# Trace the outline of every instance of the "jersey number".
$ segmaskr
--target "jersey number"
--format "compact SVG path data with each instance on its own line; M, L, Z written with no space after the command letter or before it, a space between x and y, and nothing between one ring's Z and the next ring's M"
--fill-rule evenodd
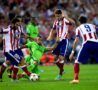
M90 29L89 25L84 25L84 27L85 27L87 32L90 32L91 31L91 27Z
M16 54L13 56L17 59L21 59L20 58L18 54Z

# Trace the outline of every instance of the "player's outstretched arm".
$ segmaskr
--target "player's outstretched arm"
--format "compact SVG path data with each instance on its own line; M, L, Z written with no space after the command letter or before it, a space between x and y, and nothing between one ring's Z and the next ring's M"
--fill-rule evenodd
M52 40L54 35L56 32L55 33L56 30L51 29L51 30L47 39L48 41Z
M46 49L50 51L54 50L57 46L59 42L58 41L56 42L55 43L52 47L46 47Z
M26 34L22 34L22 37L26 39L30 39L31 41L35 41L36 42L38 38L34 38Z

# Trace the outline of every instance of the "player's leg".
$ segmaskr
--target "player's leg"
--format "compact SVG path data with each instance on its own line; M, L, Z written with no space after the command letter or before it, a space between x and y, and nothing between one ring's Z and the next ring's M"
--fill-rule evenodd
M39 62L37 61L39 60L32 60L31 58L30 65L28 66L28 70L33 73L40 74L41 71L40 70L38 67Z
M64 72L64 59L66 59L62 56L59 56L59 58L60 62L59 60L60 66L60 73L58 73L62 76Z
M32 73L28 71L27 66L24 59L22 59L19 65L23 71L28 75L26 76L30 76L31 74Z
M10 51L9 55L10 55L12 62L11 60L11 64L15 66L13 69L13 76L12 77L14 80L18 78L17 77L18 70L17 66L20 66L25 73L26 73L29 77L31 73L27 70L27 67L25 61L23 57L23 53L22 53L21 49L17 49L19 50L11 51Z
M34 58L32 58L29 56L25 58L26 61L28 65L27 67L30 72L35 73L39 73L40 70L38 68L38 64L39 60L34 60ZM39 55L34 55L37 56ZM35 57L35 59L36 59L36 58Z
M57 61L56 65L58 65L59 69L59 76L57 77L62 77L62 76L64 72L64 62L67 49L68 44L68 40L65 39L61 41L59 45L60 50L59 53L59 57Z
M74 68L74 79L69 83L79 83L79 76L80 68L80 64L78 63L86 63L89 57L90 57L90 53L87 47L88 47L88 45L84 45L83 49L82 47L78 54L76 61L75 59Z
M40 50L37 50L33 51L31 60L30 61L30 65L32 70L30 71L33 73L40 74L41 71L38 67L38 65L43 54Z
M59 57L60 50L61 44L59 43L55 49L53 51L55 62L54 62L58 68L59 70L59 74L60 72L60 66L61 68ZM60 80L61 78L60 74L59 76L58 74L55 79L56 80Z
M74 78L71 82L70 80L70 83L79 83L79 78L80 66L78 61L76 59L76 61L74 65Z
M57 65L59 69L59 73L57 77L56 76L56 80L60 80L61 79L64 72L64 57L63 56L59 56L58 61L57 59L56 65Z
M9 61L5 61L2 65L0 69L0 80L2 83L2 78L3 74L7 67L9 63Z
M29 78L29 77L31 74L31 73L27 68L27 66L24 59L23 59L19 62L18 66L16 65L13 69L13 73L12 77L15 81L15 79L19 79L24 77ZM16 74L18 73L18 67L19 67L25 72L21 74ZM27 75L27 76L26 77L26 75Z
M14 64L13 69L12 79L15 80L18 78L17 75L19 68L19 67L15 65Z
M5 71L7 66L10 65L10 60L9 62L10 58L7 52L4 54L6 58L6 60L2 65L0 69L0 81L2 81L2 77L4 72Z
M7 73L9 78L11 78L14 66L12 65L10 65L7 69Z

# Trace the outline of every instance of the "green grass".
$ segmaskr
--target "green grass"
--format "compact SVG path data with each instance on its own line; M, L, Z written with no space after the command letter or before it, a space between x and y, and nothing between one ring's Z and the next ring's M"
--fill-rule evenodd
M65 68L66 72L63 77L63 80L58 81L54 80L55 76L57 75L58 69L56 66L41 66L39 67L45 71L41 74L41 78L40 81L32 82L28 80L24 79L22 79L18 82L11 82L11 80L7 77L6 73L5 73L3 78L4 82L0 82L0 90L98 90L98 65L81 65L80 79L80 83L78 84L69 84L69 81L73 79L73 65L65 65Z

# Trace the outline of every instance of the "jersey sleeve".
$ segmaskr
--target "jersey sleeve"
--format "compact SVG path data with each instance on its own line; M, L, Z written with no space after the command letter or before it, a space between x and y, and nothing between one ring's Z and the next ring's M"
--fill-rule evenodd
M0 34L4 34L8 33L8 30L3 28L0 30Z
M56 19L53 24L53 25L52 29L55 30L56 28Z
M72 25L72 23L68 20L65 18L64 17L65 24L68 25Z

